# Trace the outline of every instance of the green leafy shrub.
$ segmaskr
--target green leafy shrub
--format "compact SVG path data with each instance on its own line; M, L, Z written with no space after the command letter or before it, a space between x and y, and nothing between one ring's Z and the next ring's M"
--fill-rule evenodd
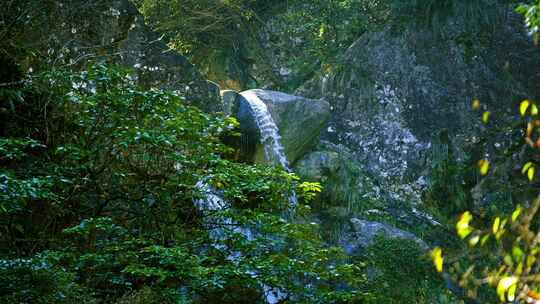
M326 247L318 235L317 225L303 222L309 210L308 203L320 189L317 183L301 183L297 177L280 169L236 163L234 149L224 144L222 139L238 135L236 120L218 114L207 114L187 104L181 95L156 89L144 91L135 84L128 70L102 64L96 64L78 73L54 69L26 80L16 99L11 99L16 113L10 112L8 124L26 127L15 129L0 141L2 149L2 191L0 241L7 245L0 254L8 259L25 256L30 258L41 252L48 254L50 269L62 270L58 288L73 283L84 288L89 296L103 302L125 301L131 297L144 301L150 297L172 302L217 303L252 303L261 299L264 284L285 291L290 301L316 303L359 301L368 297L360 288L364 281L361 267L347 263L346 255L339 249ZM231 204L229 208L208 214L198 209L195 202L205 196L199 184L203 180ZM287 220L281 215L289 211L289 197L294 189L301 200L295 216ZM47 295L53 291L34 289L35 297L61 303ZM8 297L19 297L19 289L9 285ZM47 115L32 116L36 107L47 111ZM16 269L7 269L6 277L18 275ZM250 229L253 236L249 237L241 229ZM47 284L45 277L35 284Z
M530 34L534 37L535 43L538 43L539 39L540 19L540 1L533 2L529 4L521 4L516 11L525 17L525 22Z
M87 291L80 287L75 281L75 275L59 267L54 267L49 263L47 254L46 253L39 257L27 259L0 260L0 302L5 303L73 303L78 302L89 303L93 303L93 299L88 295Z
M359 258L366 265L368 276L368 283L365 285L368 290L373 292L374 296L378 302L392 303L432 303L440 298L444 294L451 299L451 296L445 288L444 283L437 275L425 254L415 243L409 240L391 239L387 239L379 235L373 244L366 248L361 254Z

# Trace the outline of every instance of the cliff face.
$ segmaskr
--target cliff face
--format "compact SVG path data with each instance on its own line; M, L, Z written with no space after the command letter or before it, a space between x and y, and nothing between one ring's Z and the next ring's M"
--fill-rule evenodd
M383 31L365 33L348 49L343 63L328 74L314 79L298 90L296 94L312 98L322 98L330 102L333 113L317 150L300 161L297 167L298 172L328 172L327 176L304 176L331 185L328 197L340 198L339 206L355 206L360 210L377 209L392 213L395 206L412 206L412 214L420 216L424 222L433 222L418 210L422 205L422 194L430 182L426 172L440 154L448 153L448 145L455 147L458 161L462 160L466 147L486 130L480 118L482 111L491 111L490 128L502 124L515 115L516 105L524 98L536 98L540 92L534 82L535 72L529 68L540 64L540 51L525 34L520 18L510 13L481 38L475 36L471 45L468 29L450 20L441 32L409 25L399 30L389 27ZM339 171L313 167L327 162L315 158L337 152L343 159ZM471 102L478 98L482 104L480 112L471 110ZM450 138L444 151L439 143L441 137ZM371 197L384 202L385 207L373 205ZM489 149L505 149L506 142L497 146ZM336 191L347 192L347 195L336 195ZM351 166L359 168L350 171Z

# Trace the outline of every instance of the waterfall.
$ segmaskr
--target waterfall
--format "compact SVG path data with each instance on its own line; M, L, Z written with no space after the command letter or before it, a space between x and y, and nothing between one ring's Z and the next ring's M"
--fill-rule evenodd
M264 148L266 160L271 163L277 164L289 172L291 172L288 161L281 143L281 137L278 128L268 110L266 105L257 95L255 90L248 90L239 94L248 102L253 114L260 133L260 141Z
M284 148L281 142L281 137L279 133L279 130L270 113L266 105L259 97L256 93L256 90L249 90L241 93L240 94L248 103L255 119L255 121L260 133L260 143L264 146L265 157L268 162L272 164L277 164L287 171L292 172L289 166L289 163L285 154ZM294 191L288 199L292 208L296 207L298 201Z
M288 172L292 172L289 165L281 140L278 127L270 114L266 105L257 95L254 90L249 90L239 94L246 100L255 119L256 124L260 134L260 143L263 145L266 159L269 163L280 166ZM224 218L218 219L211 214L217 211L226 210L231 205L223 199L221 194L205 182L201 181L195 186L204 194L204 198L195 200L195 205L204 213L206 213L205 220L212 219L213 224L222 224L223 227L219 227L209 228L211 238L216 241L215 248L222 250L228 249L225 245L218 244L225 236L225 229L231 229L235 232L242 234L249 240L254 240L254 232L249 228L236 226L234 221L229 218ZM287 293L280 289L261 283L261 287L264 294L264 299L267 304L276 304L287 297ZM232 261L237 261L243 255L239 252L233 252L229 255L228 259ZM297 199L294 191L288 199L293 210L297 204ZM247 137L241 137L241 144L248 146L249 144ZM258 276L256 270L250 273L255 279Z

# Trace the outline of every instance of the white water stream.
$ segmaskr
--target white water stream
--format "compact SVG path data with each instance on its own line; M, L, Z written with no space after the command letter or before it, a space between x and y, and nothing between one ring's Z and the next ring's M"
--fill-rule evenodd
M258 128L260 133L260 142L264 148L266 160L270 163L279 165L288 172L291 172L287 158L285 154L284 148L281 142L281 137L279 133L279 130L268 109L267 105L262 101L256 93L258 90L249 90L241 93L240 94L248 103L255 119ZM292 208L296 207L298 201L295 193L293 192L289 199Z
M249 90L239 94L248 102L249 105L260 133L260 142L264 148L266 160L271 164L278 165L287 171L291 172L287 158L285 154L278 128L268 110L267 106L258 96L254 90ZM203 212L211 217L211 213L229 208L231 206L218 194L220 193L204 182L202 181L197 184L197 188L203 192L204 198L195 201L196 206ZM261 284L265 297L265 302L269 304L275 304L286 298L287 294L281 290L264 284ZM233 220L229 218L223 218L219 220L224 227L234 227L232 231L242 234L249 240L254 240L253 232L248 228L235 226ZM225 235L224 228L210 228L210 235L216 242L214 246L218 249L225 250L227 246L217 243L217 242L222 241ZM288 198L293 210L297 204L297 199L294 193ZM237 252L233 252L229 257L230 261L234 261L241 257L241 253ZM257 273L252 271L251 275L256 279Z
M248 90L239 94L248 102L260 133L260 141L264 148L266 160L271 163L277 164L286 170L290 172L291 170L281 142L281 138L278 128L268 110L267 106L259 97L256 93L256 90Z

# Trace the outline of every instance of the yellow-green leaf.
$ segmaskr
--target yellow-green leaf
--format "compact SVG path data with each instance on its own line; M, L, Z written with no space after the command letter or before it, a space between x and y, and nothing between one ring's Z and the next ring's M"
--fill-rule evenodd
M516 285L518 281L517 277L512 276L510 277L505 277L500 280L497 287L497 293L501 301L506 302L507 300L512 302L515 298L516 287L512 287Z
M512 221L515 222L521 213L522 212L522 208L523 207L519 206L513 211L511 218L512 216Z
M535 116L538 115L538 108L536 104L532 104L531 109L531 114Z
M522 261L524 254L523 250L518 246L514 246L512 249L512 255L515 262L518 263Z
M319 37L323 37L326 31L326 26L323 24L322 24L319 29Z
M488 111L485 111L482 116L482 121L487 124L489 121L490 115L492 114Z
M515 273L515 274L519 276L523 271L523 262L519 262L516 268Z
M530 104L529 100L523 100L520 104L520 112L521 116L525 116L526 112L530 105Z
M529 180L530 181L532 182L535 176L535 167L533 166L529 168L527 172L527 176Z
M442 249L439 247L435 247L431 252L431 256L433 263L435 267L438 272L442 272L444 259L442 255Z
M510 267L512 267L514 263L512 257L508 254L504 256L503 260L506 265Z
M500 219L498 216L494 221L492 226L492 230L493 234L496 234L498 232L500 224Z
M528 256L526 261L527 267L531 267L536 261L536 258L535 254L531 253L532 254Z
M456 229L459 236L463 239L467 237L472 231L472 229L469 225L469 224L472 219L472 215L471 213L467 211L468 212L463 213L460 218L456 225Z
M513 302L515 300L515 296L517 288L517 284L512 284L508 289L508 293L507 297L509 302Z
M476 246L478 243L480 239L480 237L481 236L477 235L473 237L469 240L469 245L472 247Z
M488 234L487 234L485 235L483 236L485 237L482 237L480 244L481 242L481 246L484 246L485 244L489 239L490 235Z
M478 99L474 99L472 103L472 108L475 110L479 109L481 105L480 101Z
M481 175L483 176L487 175L487 174L489 171L490 164L488 160L484 159L483 159L479 161L478 164L480 172Z
M521 174L525 174L528 170L533 164L532 162L527 162L522 168L521 172L523 173Z
M508 222L508 219L506 218L504 219L503 219L500 225L500 230L502 230Z

